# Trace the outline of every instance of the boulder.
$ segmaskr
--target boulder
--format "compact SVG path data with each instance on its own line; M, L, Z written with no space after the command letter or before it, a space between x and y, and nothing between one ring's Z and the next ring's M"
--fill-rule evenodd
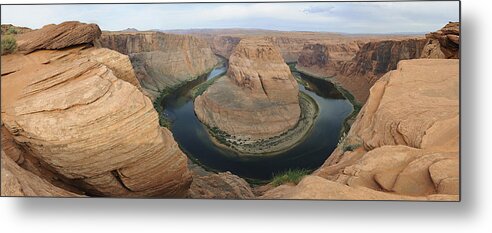
M459 51L460 43L460 22L450 22L439 30L428 34L426 34L427 42L423 50L421 58L448 59L460 59Z
M255 197L249 184L243 179L229 172L222 172L217 174L211 173L207 175L203 176L194 175L192 184L191 184L189 192L188 197L192 198L209 199L251 199L255 198Z
M40 29L25 33L19 36L17 39L18 50L23 53L30 53L37 50L44 49L54 50L61 49L76 45L87 44L91 44L102 34L97 24L87 24L74 21L69 21L57 25L53 24L47 25Z

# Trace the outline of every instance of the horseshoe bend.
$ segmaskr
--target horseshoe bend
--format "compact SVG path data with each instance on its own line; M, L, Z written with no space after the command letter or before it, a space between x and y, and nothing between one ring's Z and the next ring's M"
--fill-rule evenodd
M2 23L1 89L1 196L212 198L229 199L425 200L436 201L456 201L460 199L460 124L460 22L451 22L426 34L383 34L379 35L249 29L126 30L118 31L101 30L99 25L73 21L51 24L37 29Z

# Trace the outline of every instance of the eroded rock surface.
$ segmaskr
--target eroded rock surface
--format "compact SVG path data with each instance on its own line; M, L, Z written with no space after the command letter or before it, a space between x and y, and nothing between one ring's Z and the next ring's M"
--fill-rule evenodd
M189 198L214 199L251 199L255 198L255 197L249 184L243 179L229 172L225 172L217 173L208 172L199 167L197 167L192 169L193 177L193 181L190 187L188 195ZM202 171L196 171L197 169Z
M185 82L197 77L212 69L219 61L206 42L193 36L187 35L178 35L155 32L104 32L97 43L101 46L115 50L121 53L129 55L138 78L143 88L154 98L158 96L162 91L174 88Z
M459 200L459 61L439 59L416 59L400 61L396 70L388 72L372 87L370 96L345 139L330 156L322 167L313 173L314 177L306 177L298 186L279 186L266 193L262 198L316 198L351 199L404 199Z
M141 92L127 56L111 50L87 46L85 42L80 45L74 45L58 50L37 50L26 55L17 53L2 57L2 100L2 121L16 143L52 170L90 195L111 196L153 196L170 197L185 196L191 181L191 175L187 167L187 159L174 140L170 131L159 126L158 117L150 99ZM65 41L77 41L67 37ZM32 34L33 38L42 34ZM11 146L11 152L16 148ZM37 42L36 38L29 39Z
M340 44L322 44L318 43L305 45L297 61L296 68L305 73L320 77L331 77L336 75L344 62L349 61L354 57L359 50L361 45L358 43L352 42L354 43Z
M2 149L1 154L1 196L24 196L47 197L51 197L55 196L60 197L80 197L83 196L55 186L45 180L26 170L20 167L16 162L6 155Z
M255 139L267 138L278 135L295 126L299 119L300 111L298 92L298 85L281 56L279 50L269 42L262 40L247 40L243 39L230 57L228 73L218 80L201 95L195 99L195 112L201 121L211 128L215 127L229 134L240 138Z
M460 22L450 22L441 29L435 32L430 33L425 35L428 40L423 50L422 54L422 58L427 58L450 59L459 59L460 30Z
M402 60L420 58L422 50L426 42L426 38L420 38L416 39L392 40L373 41L363 44L359 49L354 45L334 45L311 45L304 48L303 56L300 57L296 68L301 71L309 74L321 77L334 77L332 81L337 83L346 89L360 102L364 103L369 94L369 90L374 83L388 71L396 69L398 62ZM346 56L339 56L341 51ZM350 54L355 54L351 59ZM336 50L332 48L338 48L338 54Z
M23 53L29 53L36 50L45 49L54 50L82 44L91 44L101 35L101 31L96 24L87 24L74 21L69 21L57 25L53 24L47 25L40 29L25 33L17 37L17 42L18 50Z

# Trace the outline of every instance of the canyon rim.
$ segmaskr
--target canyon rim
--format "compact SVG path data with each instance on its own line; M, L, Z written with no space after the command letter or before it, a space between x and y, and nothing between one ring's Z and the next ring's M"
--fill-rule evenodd
M409 7L442 7L447 13L441 18L424 13L418 19L401 8L393 13L386 3L312 3L172 4L166 9L160 4L138 5L160 13L155 20L130 21L123 15L114 15L119 21L104 20L85 11L98 8L98 4L58 5L68 10L43 26L35 20L12 15L2 16L1 95L1 196L237 199L391 200L424 201L460 201L460 34L459 9L456 2L402 4ZM360 7L384 10L417 23L410 25L398 21L359 15L366 22L361 30L360 21L350 21ZM194 9L194 4L216 14L221 5L255 14L216 21L205 18ZM121 4L115 12L135 14L130 5ZM36 9L37 5L16 5L10 12L30 8ZM72 11L80 11L83 20L75 21L69 16ZM344 25L332 23L326 13L345 21ZM257 11L259 7L271 9L271 16ZM202 19L202 23L190 23L186 18ZM292 14L295 19L286 20L281 14ZM171 12L176 17L175 21L165 20ZM338 8L349 9L339 16Z

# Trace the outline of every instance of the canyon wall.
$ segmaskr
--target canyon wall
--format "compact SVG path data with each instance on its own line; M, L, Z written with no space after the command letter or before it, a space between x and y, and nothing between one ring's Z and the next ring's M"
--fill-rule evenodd
M195 101L195 111L199 119L205 124L211 128L215 127L229 134L240 138L255 139L267 138L278 135L295 126L299 119L300 111L297 83L283 59L278 48L267 41L261 40L243 39L235 48L229 60L229 68L227 74L218 80L205 91L202 95L197 97Z
M161 92L175 88L185 82L204 74L215 66L219 61L205 41L190 35L178 35L155 32L104 32L97 42L99 46L112 49L129 56L138 78L143 88L149 93L151 98L156 98Z
M283 185L266 192L262 198L325 199L323 198L338 199L417 200L459 200L459 61L440 59L416 59L400 61L396 69L387 73L372 85L369 97L349 132L322 166L310 176L305 177L297 186Z
M404 60L422 58L437 58L442 59L459 58L459 22L450 22L438 31L427 34L425 38L412 38L371 41L365 43L358 49L354 46L349 46L351 52L357 51L353 58L346 60L351 55L344 50L347 56L339 57L339 52L329 50L344 45L342 44L333 45L331 44L309 44L305 46L300 56L296 67L299 71L319 77L332 77L332 81L340 85L351 93L357 101L362 103L366 101L369 94L370 87L382 76L387 72L395 69L399 61Z
M420 58L422 50L426 42L425 38L420 38L416 39L392 40L385 40L365 43L359 49L354 45L328 45L318 44L305 46L302 54L298 61L296 68L302 72L321 77L333 77L333 81L349 91L359 102L365 102L369 94L369 90L376 80L389 71L396 69L397 63L401 60ZM340 51L333 51L333 48L339 48L345 56L340 56ZM348 59L351 53L355 55L352 58Z
M337 45L340 41L337 39L329 38L331 39L321 39L324 37L313 35L312 37L291 35L287 33L283 35L270 36L266 35L258 36L236 35L224 35L208 36L204 38L211 44L212 51L217 54L228 59L241 39L260 39L268 41L278 47L285 62L288 63L296 62L301 54L305 45L316 43L322 43L323 41L332 45ZM358 44L355 40L354 40L346 38L351 41L346 43ZM357 51L346 51L353 55Z
M191 182L191 174L188 169L186 156L182 153L169 130L159 126L158 115L154 109L151 100L142 93L128 57L112 50L92 46L100 31L98 26L73 22L57 25L50 25L22 35L24 39L19 43L20 53L2 56L1 93L2 136L10 134L11 143L2 137L2 187L14 185L25 191L2 189L2 195L73 195L59 189L62 185L53 182L44 175L49 173L74 186L76 194L80 192L87 195L138 197L152 196L167 197L185 197ZM55 32L63 36L54 40L45 40ZM38 161L36 166L32 166L32 158ZM3 161L4 153L10 160ZM44 166L43 173L38 169Z
M308 74L319 77L328 77L335 76L343 63L351 60L359 50L361 45L360 43L352 42L353 43L331 44L322 44L318 43L314 44L308 44L304 46L297 61L296 68L301 71Z

